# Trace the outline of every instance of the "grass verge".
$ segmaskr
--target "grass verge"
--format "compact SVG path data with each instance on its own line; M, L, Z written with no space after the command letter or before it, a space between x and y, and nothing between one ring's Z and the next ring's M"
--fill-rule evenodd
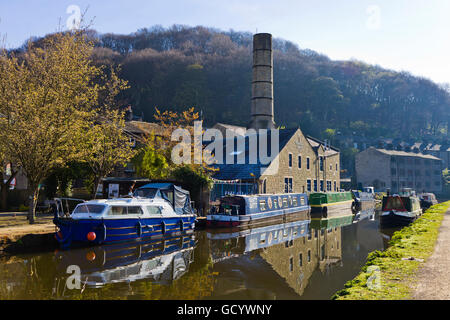
M352 280L347 282L342 290L338 291L331 299L338 300L395 300L410 299L413 286L416 280L415 275L418 269L433 252L443 218L450 205L450 201L431 206L419 219L410 225L394 233L388 247L385 251L375 251L369 254L366 263L362 268L361 272Z

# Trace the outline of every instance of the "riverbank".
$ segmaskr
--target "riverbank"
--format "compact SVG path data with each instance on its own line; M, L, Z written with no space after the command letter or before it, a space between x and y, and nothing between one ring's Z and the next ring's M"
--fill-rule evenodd
M19 213L0 213L0 256L6 253L14 253L32 251L38 249L51 249L56 246L54 237L55 227L53 223L53 216L37 216L35 223L31 226L26 218L26 213Z
M363 266L361 273L352 280L347 282L342 290L338 291L332 298L338 300L390 300L413 299L414 297L421 273L419 272L420 268L424 266L426 261L433 253L443 219L450 206L450 201L430 207L419 219L409 226L395 232L389 244L389 248L384 251L375 251L369 254L365 266Z

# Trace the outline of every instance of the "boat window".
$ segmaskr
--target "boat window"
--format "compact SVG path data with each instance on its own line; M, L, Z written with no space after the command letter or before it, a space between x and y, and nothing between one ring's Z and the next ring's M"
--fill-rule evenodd
M110 209L109 214L112 215L126 215L127 213L127 208L123 206L111 206Z
M305 205L305 198L304 197L300 197L300 203L301 205Z
M259 202L259 206L261 211L265 211L266 209L266 204L265 200L260 200Z
M287 198L283 198L282 202L283 200L283 207L286 208L289 206L288 203L288 199Z
M90 204L81 204L77 206L73 212L74 213L81 213L98 214L102 213L105 207L104 205Z
M156 196L158 189L156 188L141 188L143 189L138 189L134 192L134 196L136 197L153 198Z
M292 200L293 207L294 206L298 206L298 204L297 197L293 197Z
M278 209L278 202L276 198L274 199L273 200L273 207L274 209Z
M150 215L160 215L162 214L161 207L155 206L147 206L147 210Z
M128 214L133 214L142 215L143 213L142 208L139 206L128 206Z

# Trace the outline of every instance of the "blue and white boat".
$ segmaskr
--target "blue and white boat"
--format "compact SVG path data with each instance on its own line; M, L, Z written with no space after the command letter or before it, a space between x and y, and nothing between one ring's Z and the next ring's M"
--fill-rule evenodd
M156 183L146 185L137 189L132 198L126 198L91 200L77 205L71 214L62 216L55 214L54 223L58 228L55 237L62 247L67 247L73 244L105 244L156 238L167 236L178 236L193 232L196 216L191 207L189 192L169 183Z
M218 212L211 212L207 217L206 227L230 227L243 226L251 224L272 222L279 223L288 221L290 218L295 219L305 217L309 218L311 207L309 206L308 197L305 193L289 193L285 194L278 194L270 195L266 194L256 195L238 195L221 197Z

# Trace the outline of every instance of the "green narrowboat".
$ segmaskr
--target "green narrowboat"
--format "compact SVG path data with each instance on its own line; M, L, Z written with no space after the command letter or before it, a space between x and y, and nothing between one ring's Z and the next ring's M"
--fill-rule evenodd
M315 217L325 218L332 215L342 215L351 213L354 206L354 201L351 192L319 192L315 193L311 193L309 196L309 200L311 208L311 215Z

